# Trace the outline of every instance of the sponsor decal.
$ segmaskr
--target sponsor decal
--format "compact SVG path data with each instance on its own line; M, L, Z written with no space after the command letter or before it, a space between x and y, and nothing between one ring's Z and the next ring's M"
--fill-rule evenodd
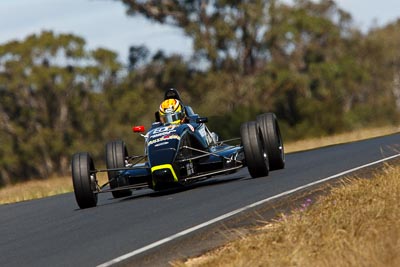
M157 147L162 146L168 144L169 142L170 141L165 141L167 142L158 143L153 146Z
M148 142L148 146L162 142L173 139L178 140L180 140L180 136L175 134L173 135L168 135L155 139L152 140Z
M176 132L176 130L172 130L172 131L163 132L151 135L149 138L155 138L163 136L167 136L171 134L172 133Z
M195 131L193 126L191 124L187 124L191 131L194 132Z
M189 176L193 174L194 173L194 169L193 164L194 163L190 162L186 164L187 175Z
M206 132L204 128L205 127L201 127L198 132L199 132L200 135L204 138L206 138Z

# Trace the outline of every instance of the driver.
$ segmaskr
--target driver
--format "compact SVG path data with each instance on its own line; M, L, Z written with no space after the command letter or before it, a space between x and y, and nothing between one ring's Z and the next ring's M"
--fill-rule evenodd
M161 123L166 124L166 123L175 124L180 124L186 122L186 118L185 110L183 106L179 100L177 99L170 98L163 101L160 105L159 110L159 114Z

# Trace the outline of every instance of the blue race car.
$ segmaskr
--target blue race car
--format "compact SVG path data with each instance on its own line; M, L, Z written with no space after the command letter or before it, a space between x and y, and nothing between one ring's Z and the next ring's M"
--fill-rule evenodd
M168 109L156 112L156 119L151 128L146 134L143 126L133 127L133 131L142 135L145 140L145 151L144 155L129 156L125 143L121 140L112 141L106 144L106 170L97 170L89 153L85 152L75 153L72 158L72 177L76 201L81 209L97 206L97 197L99 193L111 192L114 198L129 197L134 189L150 188L157 191L184 185L209 178L216 175L233 173L239 169L247 166L250 174L254 178L268 175L269 171L284 168L285 162L284 148L276 116L272 113L265 113L257 116L256 121L244 122L240 129L241 137L223 141L218 140L218 136L209 130L205 124L209 120L196 114L189 106L180 105L180 95L175 89L171 89L166 92L164 99L167 103ZM95 175L99 172L108 172L108 182L103 185L99 185ZM166 112L172 110L174 106L179 108L178 103L183 111L172 113ZM236 141L238 145L230 145ZM178 114L184 114L182 118Z

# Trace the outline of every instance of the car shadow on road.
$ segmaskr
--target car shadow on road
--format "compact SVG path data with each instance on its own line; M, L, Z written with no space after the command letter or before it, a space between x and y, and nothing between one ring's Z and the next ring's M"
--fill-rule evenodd
M149 188L134 190L132 196L121 198L116 199L111 196L111 194L107 197L102 199L108 201L98 203L97 207L103 207L111 205L118 203L122 203L127 201L131 201L137 199L142 199L152 197L159 197L176 194L204 187L216 186L228 183L249 180L253 179L247 174L239 173L229 175L222 175L209 178L199 181L194 182L190 184L182 185L177 187L166 189L159 191L155 191Z
M150 189L144 189L141 193L142 190L134 191L132 196L127 197L119 199L118 202L130 201L135 199L149 197L157 197L169 195L187 191L203 187L213 186L228 183L237 181L247 179L247 177L243 175L236 175L234 176L230 176L229 178L216 176L216 177L201 181L198 181L191 184L183 185L158 191L154 191ZM108 199L112 201L112 198Z

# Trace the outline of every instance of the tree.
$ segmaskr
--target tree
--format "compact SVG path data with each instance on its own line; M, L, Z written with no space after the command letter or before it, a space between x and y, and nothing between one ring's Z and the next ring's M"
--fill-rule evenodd
M68 34L56 35L52 32L43 32L39 35L31 35L22 41L12 41L0 46L0 127L1 139L4 143L0 148L0 184L10 182L12 177L16 180L24 180L33 176L45 178L54 173L66 173L69 168L69 158L72 152L83 147L83 140L97 140L96 133L92 132L102 120L102 106L104 102L99 94L106 87L110 84L121 65L116 60L116 55L103 49L88 52L84 48L85 42L82 38Z
M394 105L400 106L399 93L400 76L391 74L398 72L392 67L388 67L397 57L389 55L389 51L395 52L396 43L393 38L384 45L381 39L389 40L389 34L395 36L395 27L386 29L387 33L377 31L369 36L363 36L358 29L353 27L351 15L337 6L333 0L312 1L308 0L296 0L291 4L281 1L225 1L221 0L185 1L164 0L160 1L145 1L123 0L130 15L141 14L153 21L173 25L180 28L194 40L194 59L209 63L210 68L192 75L190 91L196 95L195 99L201 101L200 110L205 110L226 120L239 122L240 118L244 120L261 111L274 111L291 128L298 138L308 135L317 135L331 133L348 129L379 121L393 121L395 112ZM236 114L234 119L228 114Z
M275 0L267 1L209 1L205 0L199 1L176 1L172 0L154 1L121 0L128 8L128 15L140 14L154 21L179 27L190 37L194 39L194 45L195 57L207 60L210 63L213 70L218 70L224 68L229 68L244 74L249 74L255 71L260 62L264 61L265 51L263 44L263 37L267 29L269 18L269 6L274 4Z
M400 19L384 27L371 30L365 39L363 53L363 65L369 68L371 74L375 75L368 87L368 96L374 99L374 102L387 108L392 108L392 111L386 110L388 118L393 118L394 115L396 120L400 119L400 56L398 52L398 48L400 44L400 36L397 34L400 29Z
M138 65L147 63L146 61L148 57L150 52L149 51L145 46L131 46L129 49L129 69L132 70L139 66Z

